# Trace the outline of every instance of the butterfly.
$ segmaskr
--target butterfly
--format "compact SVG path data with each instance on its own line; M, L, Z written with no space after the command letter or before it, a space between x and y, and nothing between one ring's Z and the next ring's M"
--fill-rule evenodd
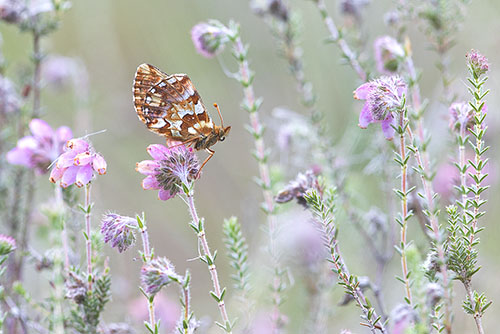
M215 125L208 113L206 108L200 96L189 77L185 74L175 74L169 75L152 65L148 64L141 64L137 69L134 80L133 91L134 104L136 112L140 120L145 123L149 130L167 138L167 142L175 141L198 150L205 150L210 154L203 163L197 175L215 153L210 147L219 141L224 141L230 130L230 126L224 127L221 113L217 104L213 104L218 112L222 126Z

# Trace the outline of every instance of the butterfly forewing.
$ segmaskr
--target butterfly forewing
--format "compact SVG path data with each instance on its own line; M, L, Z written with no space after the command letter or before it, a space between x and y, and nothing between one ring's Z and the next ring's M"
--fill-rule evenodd
M199 95L187 74L177 74L169 75L152 65L142 63L137 70L134 82L134 104L138 117L145 123L149 130L173 140L193 144L202 136L211 132L214 126Z

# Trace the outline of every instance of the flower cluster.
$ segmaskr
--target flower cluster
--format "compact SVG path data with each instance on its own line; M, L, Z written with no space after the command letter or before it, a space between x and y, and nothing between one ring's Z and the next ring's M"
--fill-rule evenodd
M55 183L60 180L61 187L65 188L73 184L80 187L90 183L95 171L100 175L105 175L107 168L107 164L103 157L98 153L96 153L87 140L80 138L75 138L68 141L65 148L66 151L58 157L55 166L52 171L49 178L51 182Z
M0 0L0 19L6 22L14 24L18 24L30 19L40 14L54 11L55 9L53 1L49 0L32 0L28 2L23 0Z
M474 114L473 110L468 103L464 102L454 102L449 108L450 121L449 125L451 130L459 130L465 126L465 129L469 129L473 127L475 123L474 120Z
M16 147L7 153L7 161L12 164L25 166L29 168L33 168L37 173L41 174L46 173L49 166L63 151L64 146L67 141L72 138L72 132L70 128L66 126L60 126L55 132L45 120L37 119L32 119L29 125L30 130L32 135L21 138L18 142Z
M126 251L130 247L135 244L136 240L135 234L133 230L137 227L137 223L135 219L130 217L125 216L121 216L113 213L109 213L104 215L101 223L101 234L103 235L105 243L110 243L112 248L117 248L120 253Z
M213 57L223 51L225 45L229 40L230 30L221 23L215 20L212 20L207 23L202 22L194 26L191 31L191 37L197 52L203 56L209 58Z
M154 160L147 160L137 163L136 170L140 173L147 176L142 183L143 189L159 189L159 198L162 200L167 200L175 196L181 188L182 184L186 185L196 179L199 169L199 165L198 160L192 148L187 148L183 145L179 145L172 147L168 147L158 144L152 144L146 149Z
M173 278L177 278L173 264L167 259L164 257L160 257L162 258L157 258L145 263L141 270L141 282L143 286L145 292L149 295L154 295L160 291L162 287L167 285L173 281Z
M466 58L471 69L474 74L475 77L478 78L487 73L489 69L489 66L487 58L475 50L471 50L470 52L466 54Z
M383 133L388 140L392 139L395 131L393 125L395 119L393 113L401 113L405 100L405 95L407 91L407 86L401 77L397 76L383 76L379 78L363 84L354 92L354 99L366 100L359 117L359 127L364 129L371 123L381 123Z
M375 56L375 60L377 69L380 73L389 75L397 72L399 66L400 60L405 54L403 47L393 38L389 36L383 36L376 39L374 43Z
M14 239L10 236L2 234L0 234L0 256L6 255L10 253L16 249L16 243Z

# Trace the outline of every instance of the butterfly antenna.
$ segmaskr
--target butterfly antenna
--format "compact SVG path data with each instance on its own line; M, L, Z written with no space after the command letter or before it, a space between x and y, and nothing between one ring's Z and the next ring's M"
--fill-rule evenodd
M224 128L223 122L223 118L219 107L217 103L215 103L213 104L216 109L217 109L221 122L221 127Z

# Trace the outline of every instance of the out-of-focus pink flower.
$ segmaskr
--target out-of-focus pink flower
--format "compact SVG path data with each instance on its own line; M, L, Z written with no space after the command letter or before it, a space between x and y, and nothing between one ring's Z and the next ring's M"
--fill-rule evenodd
M54 11L55 9L53 2L50 0L32 0L28 1L22 0L0 0L0 19L13 24L17 24L30 19L40 14Z
M408 329L413 328L416 321L418 317L416 313L410 305L404 304L399 304L392 310L391 314L391 318L393 322L393 329L392 334L405 334Z
M366 101L360 114L359 119L359 127L364 129L371 123L380 123L385 137L390 141L393 137L395 132L393 126L395 122L395 118L393 114L402 112L401 109L407 89L406 85L402 78L398 76L384 76L363 84L354 92L354 98Z
M475 77L478 78L487 73L489 69L489 64L487 58L482 55L482 54L475 50L471 50L470 52L466 54L466 58L471 69L474 74Z
M289 10L287 6L283 0L251 0L250 5L251 9L258 15L262 16L266 16L268 15L279 20L283 21L287 21L289 17Z
M342 14L351 16L359 20L361 17L361 10L365 7L370 3L370 0L342 0L339 4Z
M61 187L65 188L73 184L79 187L86 185L91 181L95 171L100 175L104 175L107 170L107 165L103 157L93 149L87 140L79 138L75 138L68 141L66 145L66 151L58 157L54 167L51 172L49 180L54 183L60 181Z
M191 31L191 37L197 52L203 56L209 58L213 57L222 51L225 45L229 40L228 35L231 31L221 23L215 20L212 20L207 23L203 22L194 26Z
M6 156L8 162L12 164L25 166L29 168L33 168L37 173L41 174L46 173L48 167L63 151L65 143L72 137L72 132L70 128L66 126L61 126L55 132L44 120L38 119L33 119L29 125L32 135L23 137L18 141L17 146L9 151Z
M42 78L51 86L55 88L60 89L73 84L78 80L81 79L82 73L82 69L80 64L74 58L61 56L51 56L45 60L42 64ZM84 78L85 83L87 78Z
M374 43L375 58L377 69L380 73L389 75L393 74L397 72L400 60L405 54L403 47L393 38L389 36L383 36L376 39Z
M472 107L468 103L464 102L454 102L449 108L450 121L449 124L451 130L456 130L460 131L461 127L465 127L465 129L471 129L474 125L474 113Z
M155 295L154 302L157 319L161 320L161 326L165 333L171 333L174 329L181 313L181 308L177 302L168 298L164 297L162 293ZM144 321L149 320L149 313L147 300L142 295L129 303L128 308L129 313L134 320L142 325Z
M21 105L21 101L19 96L17 93L13 84L9 79L5 77L0 75L0 115L8 114L13 112L18 111Z
M136 170L147 177L142 182L143 189L159 189L159 198L162 200L167 200L175 196L179 191L181 184L187 184L195 179L199 169L199 165L198 160L192 148L187 148L183 145L174 146L170 148L159 144L153 144L147 147L148 152L154 160L145 160L137 163Z
M2 234L0 234L0 256L2 256L6 255L10 253L16 249L16 243L15 239L10 236Z

